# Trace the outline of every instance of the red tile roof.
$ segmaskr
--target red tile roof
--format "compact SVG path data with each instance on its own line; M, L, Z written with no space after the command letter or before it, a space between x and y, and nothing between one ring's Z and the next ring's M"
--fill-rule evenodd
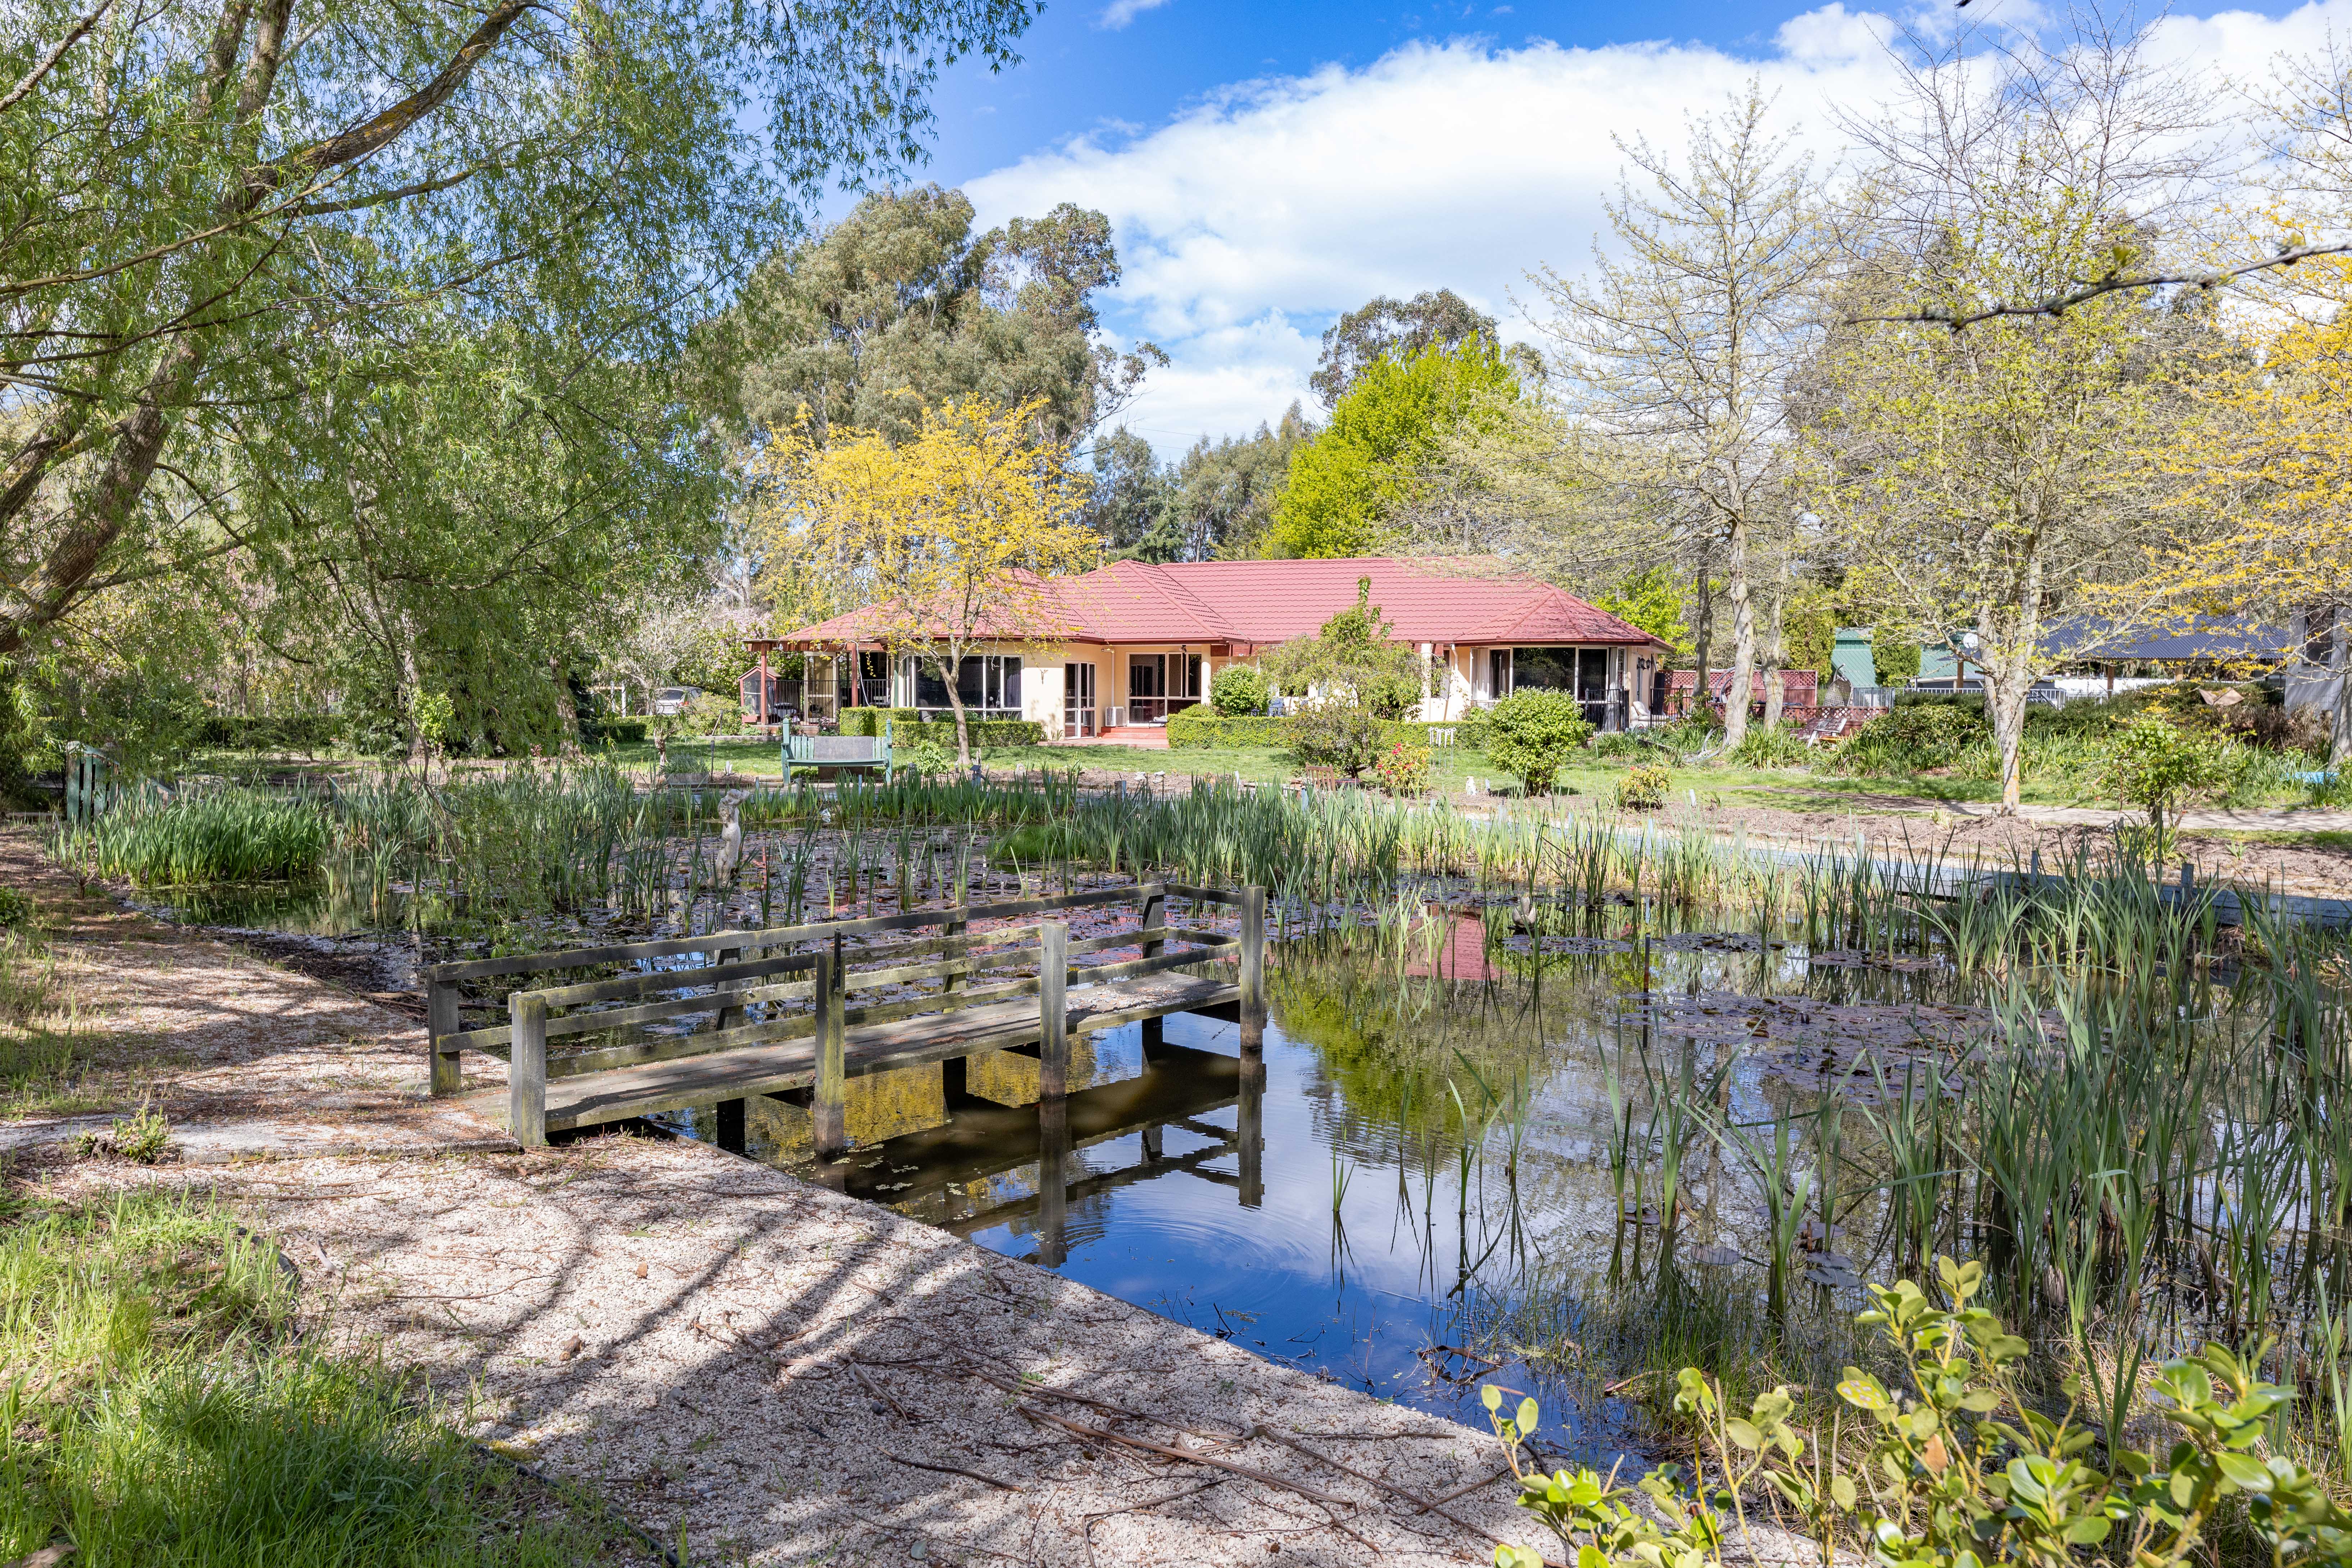
M1547 584L1509 575L1492 562L1374 558L1261 560L1153 564L1123 560L1053 584L1066 633L1058 640L1108 643L1220 643L1268 647L1313 631L1356 603L1359 580L1370 579L1372 604L1381 608L1395 639L1411 644L1537 645L1549 643L1664 645L1645 632ZM855 612L779 637L771 647L840 647L872 638L869 617Z

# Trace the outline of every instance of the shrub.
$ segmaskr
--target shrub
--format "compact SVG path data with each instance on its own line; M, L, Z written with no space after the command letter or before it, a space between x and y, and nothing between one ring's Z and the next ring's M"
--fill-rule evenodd
M2074 1377L2063 1415L2022 1386L2031 1345L1972 1300L1983 1282L1983 1266L1937 1258L1941 1307L1916 1284L1868 1288L1875 1306L1855 1321L1880 1330L1903 1373L1899 1396L1871 1373L1849 1366L1835 1393L1866 1422L1867 1462L1849 1467L1839 1445L1820 1441L1825 1421L1800 1422L1793 1391L1784 1384L1756 1396L1744 1416L1727 1407L1720 1386L1695 1368L1680 1371L1674 1407L1698 1426L1698 1448L1714 1484L1685 1485L1672 1466L1654 1470L1630 1489L1591 1470L1519 1471L1517 1454L1541 1415L1531 1398L1503 1417L1502 1391L1490 1385L1481 1394L1522 1487L1518 1501L1559 1538L1580 1566L1717 1563L1734 1517L1745 1531L1744 1493L1759 1492L1793 1512L1829 1562L1838 1535L1870 1542L1872 1563L1937 1568L1979 1563L2134 1563L2155 1568L2212 1558L2216 1520L2241 1510L2266 1562L2343 1562L2352 1555L2352 1521L2317 1475L2263 1440L2285 1423L2294 1391L2259 1379L2266 1339L2243 1356L2220 1345L2164 1363L2150 1380L2155 1415L2174 1428L2169 1444L2137 1448L2076 1419L2087 1390ZM1505 1544L1496 1549L1496 1568L1537 1568L1540 1553Z
M1784 723L1768 728L1759 724L1750 729L1739 746L1732 752L1732 760L1745 766L1766 768L1777 768L1801 765L1809 760L1810 752L1801 738L1797 727Z
M613 717L582 721L581 731L583 743L592 745L608 742L618 744L633 744L646 742L648 732L648 722L646 719Z
M1837 748L1831 762L1838 772L1863 774L1915 774L1955 764L1968 749L1989 737L1990 729L1980 710L1951 703L1900 703L1891 711L1868 722Z
M1455 742L1459 748L1482 753L1486 752L1492 731L1492 721L1490 710L1475 709L1454 726Z
M209 715L197 726L194 742L201 746L239 751L314 752L333 746L342 729L338 715L316 712L256 717Z
M1384 725L1371 711L1355 703L1329 699L1293 719L1288 749L1294 760L1303 765L1333 767L1353 777L1359 776L1377 760L1389 738Z
M0 886L0 929L11 929L30 925L36 914L35 905L25 893L14 888Z
M1559 766L1591 736L1593 726L1582 717L1581 706L1571 692L1529 690L1515 693L1493 709L1485 752L1497 767L1520 781L1528 794L1548 794Z
M1617 784L1616 804L1622 809L1656 810L1664 805L1671 784L1671 775L1664 766L1654 763L1644 763L1631 768Z
M1400 796L1418 795L1425 791L1431 769L1431 759L1427 748L1396 741L1381 753L1372 767L1374 778L1389 795Z
M1265 714L1270 695L1270 685L1264 671L1255 665L1232 665L1219 672L1211 682L1211 700L1216 714L1228 717Z
M1297 719L1287 716L1219 717L1208 707L1193 706L1170 716L1165 731L1171 748L1243 747L1253 746L1286 747Z
M2159 838L2165 833L2167 814L2175 807L2224 788L2231 780L2221 744L2212 734L2189 729L2149 713L2130 723L2118 739L2104 781L2118 796L2146 811Z

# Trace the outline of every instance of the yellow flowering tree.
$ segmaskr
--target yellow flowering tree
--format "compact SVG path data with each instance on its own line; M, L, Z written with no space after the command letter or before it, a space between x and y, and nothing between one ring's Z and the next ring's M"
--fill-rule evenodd
M970 397L921 408L912 433L894 445L878 431L836 428L819 445L804 423L777 431L757 467L752 531L768 555L769 569L822 583L821 597L859 611L861 637L931 666L945 687L955 719L960 763L971 761L969 720L956 678L962 659L982 651L1055 640L1068 631L1069 616L1050 580L1093 564L1099 541L1077 519L1086 494L1084 479L1071 471L1066 446L1035 437L1043 405L1035 399L1009 408Z
M2335 617L2352 598L2352 262L2328 258L2304 262L2291 279L2297 295L2251 323L2233 363L2201 380L2193 416L2153 455L2182 481L2167 511L2169 528L2136 593L2157 597L2178 616L2241 616L2280 621L2297 609L2305 613L2309 656L2327 661ZM2341 683L2333 720L2332 758L2340 763L2352 757L2352 681Z

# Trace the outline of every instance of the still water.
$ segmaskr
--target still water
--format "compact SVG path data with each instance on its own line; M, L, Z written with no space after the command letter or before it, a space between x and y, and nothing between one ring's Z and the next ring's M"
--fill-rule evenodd
M1262 1079L1244 1068L1237 1024L1182 1014L1076 1040L1066 1145L1037 1115L1034 1059L998 1052L973 1059L961 1089L936 1067L851 1080L848 1127L858 1146L837 1163L814 1160L804 1110L755 1100L748 1137L750 1155L946 1229L1317 1375L1480 1426L1479 1381L1549 1394L1547 1407L1570 1423L1570 1450L1606 1458L1625 1443L1624 1413L1604 1399L1575 1408L1543 1347L1483 1343L1492 1361L1469 1353L1475 1328L1518 1292L1598 1280L1643 1215L1630 1188L1624 1228L1609 1155L1613 1140L1631 1143L1635 1165L1654 1165L1668 1139L1684 1143L1682 1258L1737 1272L1756 1259L1762 1209L1752 1174L1694 1122L1663 1126L1654 1108L1678 1090L1720 1125L1753 1127L1810 1111L1829 1087L1849 1103L1870 1103L1884 1072L1956 1044L1982 1016L1938 994L1940 977L1735 933L1683 933L1642 943L1596 935L1546 953L1463 916L1444 941L1382 962L1297 944L1271 953ZM694 1110L661 1119L688 1136L715 1136L716 1110ZM1850 1202L1849 1225L1866 1229L1873 1211L1867 1194Z

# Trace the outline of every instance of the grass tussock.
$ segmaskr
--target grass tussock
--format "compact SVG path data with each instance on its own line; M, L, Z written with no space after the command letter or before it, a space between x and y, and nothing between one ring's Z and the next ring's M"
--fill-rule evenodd
M0 1235L0 1561L68 1543L78 1568L534 1568L647 1560L609 1537L609 1526L543 1496L426 1415L407 1382L377 1367L310 1351L294 1336L295 1287L273 1248L209 1206L169 1197L126 1194L99 1205L18 1212Z

